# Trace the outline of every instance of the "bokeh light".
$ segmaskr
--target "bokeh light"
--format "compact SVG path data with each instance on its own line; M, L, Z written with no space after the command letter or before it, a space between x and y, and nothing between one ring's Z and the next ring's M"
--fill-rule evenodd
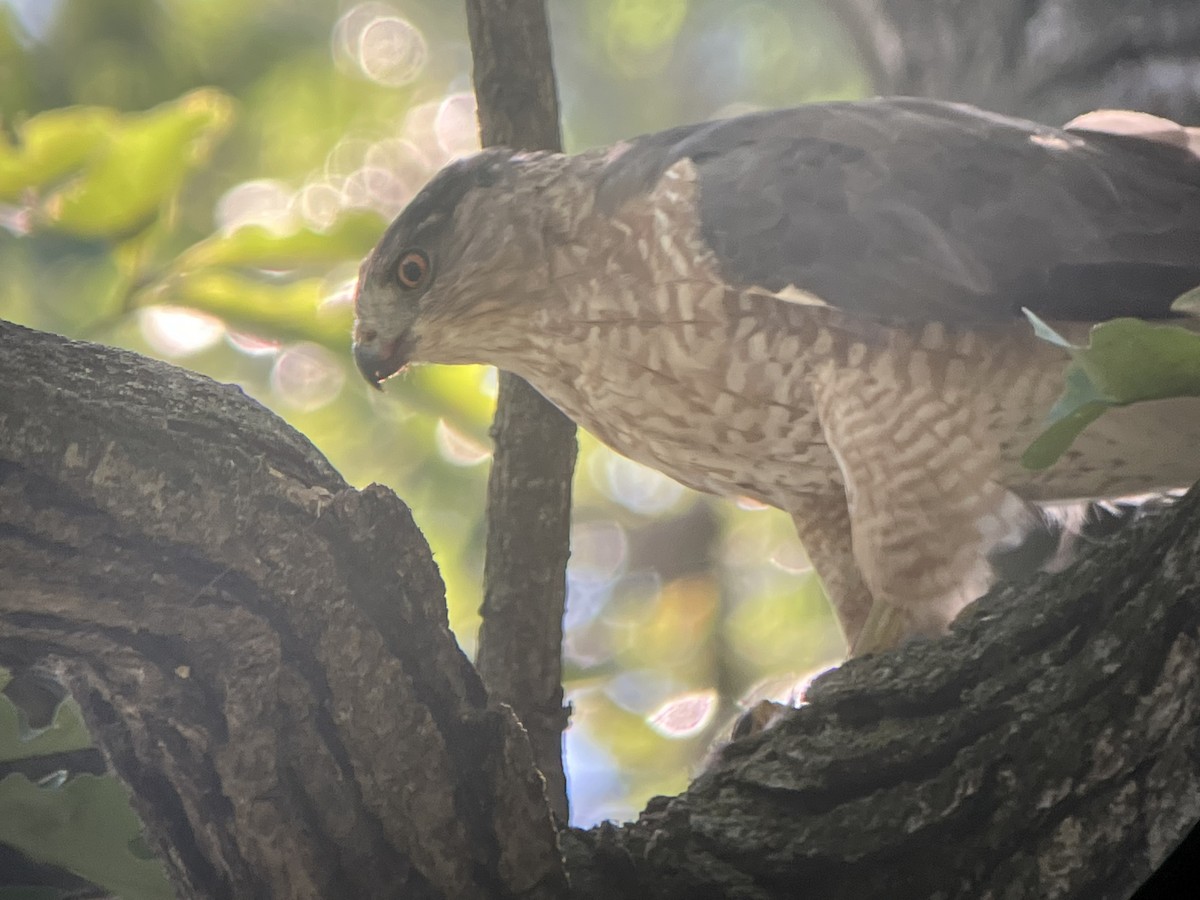
M326 154L324 164L324 173L327 178L334 179L347 177L362 165L366 155L372 144L370 140L361 136L347 135L339 139Z
M255 334L233 331L227 331L225 337L228 343L239 352L248 356L273 356L281 350L281 342Z
M25 205L0 209L0 315L46 329L116 343L180 361L246 390L298 425L353 484L386 483L404 499L431 545L447 586L450 621L467 652L473 652L480 603L489 422L498 380L493 368L419 367L376 393L356 378L349 355L350 310L359 262L386 225L441 166L479 148L462 5L435 0L239 2L228 0L0 0L0 8L16 10L11 76L0 81L0 116L8 126L40 111L100 100L126 111L146 109L207 85L234 98L235 118L212 159L164 207L148 241L77 242L39 233ZM566 693L576 709L566 743L574 824L634 816L649 796L681 789L702 758L709 738L746 690L837 657L841 640L787 516L750 502L709 504L661 474L618 456L581 434L565 627ZM866 83L825 4L812 0L557 0L548 5L565 134L571 151L707 117L865 91ZM173 255L189 245L225 240L249 247L247 225L301 248L194 271L172 273Z
M142 335L150 347L159 354L171 358L182 359L210 348L220 340L225 332L225 325L219 318L191 309L159 305L155 305L139 310L138 321Z
M812 565L799 539L793 534L785 534L778 539L769 554L768 558L772 564L787 573L797 575L812 572Z
M568 570L569 581L590 584L609 585L623 571L628 552L628 540L626 531L619 523L610 520L577 524L571 530L571 554Z
M5 5L12 9L25 34L33 41L41 40L51 28L56 16L60 14L63 4L62 0L4 0L0 5Z
M671 739L682 739L696 736L710 725L716 713L720 700L718 692L713 688L696 691L692 691L671 697L649 715L648 720L655 731Z
M432 173L433 165L412 141L401 138L389 138L371 143L364 155L364 165L385 169L406 185L410 193L415 192Z
M439 419L435 429L435 439L438 450L443 459L457 466L473 466L490 459L492 451L490 447L474 439L460 431L443 419Z
M307 226L319 231L327 229L335 223L347 204L343 192L327 181L315 181L307 184L299 191L296 200L298 210Z
M407 85L419 78L428 61L429 51L425 37L420 30L388 4L379 2L367 2L355 6L342 16L334 27L333 46L335 60L343 64L351 62L366 79L391 87Z
M434 118L433 126L438 144L446 159L458 158L477 152L480 148L476 101L473 93L456 93L445 98L439 105Z
M399 17L380 16L371 21L363 30L359 38L357 55L360 68L366 76L380 83L395 87L406 84L416 79L427 62L427 49L423 35L408 21Z
M310 412L331 403L342 389L345 379L345 370L340 360L325 348L317 344L306 342L286 348L279 354L271 371L271 385L277 397L289 406L299 411Z
M258 179L243 182L229 189L217 202L214 216L218 228L227 235L245 226L258 225L278 234L286 233L294 229L296 224L292 192L283 182L273 179Z
M346 208L376 209L388 216L393 215L401 209L409 198L406 186L387 169L374 166L362 166L354 171L344 182L343 191L343 202Z
M648 516L662 515L680 502L686 490L667 476L604 448L597 448L591 458L592 477L610 498L633 512Z
M358 282L357 261L349 261L331 269L323 280L321 293L322 297L321 310L335 309L339 307L346 308L352 306Z

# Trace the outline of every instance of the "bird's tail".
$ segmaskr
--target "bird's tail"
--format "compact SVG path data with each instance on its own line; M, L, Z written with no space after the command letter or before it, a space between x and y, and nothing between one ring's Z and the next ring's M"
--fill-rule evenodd
M1183 491L1173 491L1101 501L1087 501L1039 506L1030 503L1031 521L1018 543L991 552L988 560L998 581L1017 581L1026 579L1040 571L1054 572L1062 570L1075 561L1085 547L1106 541L1131 524L1146 515L1155 513L1175 503Z

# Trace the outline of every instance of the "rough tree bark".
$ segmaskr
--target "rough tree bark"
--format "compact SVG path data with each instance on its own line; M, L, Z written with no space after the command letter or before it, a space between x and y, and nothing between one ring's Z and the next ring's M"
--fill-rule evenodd
M0 411L0 662L49 665L70 683L115 771L128 782L184 897L562 896L569 873L576 897L788 897L803 886L821 897L1123 897L1159 863L1200 811L1200 495L1140 527L1115 546L1099 547L1072 572L980 602L951 639L849 664L817 684L811 705L769 732L731 746L685 795L655 802L634 826L567 833L565 870L525 736L505 708L488 708L479 681L448 633L437 574L403 504L383 489L349 490L304 440L235 389L120 351L80 344L6 325L0 329L0 382L10 387Z
M236 389L126 352L74 343L0 322L0 665L47 665L69 683L114 771L127 783L182 897L456 897L551 896L564 882L555 833L523 730L506 707L489 707L482 684L448 629L442 584L426 544L402 503L386 489L351 490L305 439Z
M990 595L968 611L949 638L877 658L852 661L814 684L808 705L765 734L730 745L682 797L654 801L635 825L569 835L569 871L581 896L684 898L705 896L859 898L1124 898L1158 867L1200 815L1200 503L1195 491L1180 507L1089 553L1071 572Z
M234 389L127 353L0 326L0 664L45 664L70 682L113 769L126 780L181 893L188 897L553 897L606 897L1124 897L1160 862L1200 813L1200 495L1139 524L1065 573L983 599L947 639L846 665L813 688L812 703L767 733L730 745L684 795L655 801L636 824L556 833L524 733L505 707L492 705L447 629L438 575L404 505L384 489L350 490L306 441ZM1031 112L988 92L1027 55L1011 50L977 86L968 76L996 52L993 4L921 0L880 4L849 0L877 13L883 60L878 71L910 74L884 84ZM1109 88L1111 55L1091 55L1111 17L1059 33L1058 68L1081 102L1049 119L1119 100ZM1129 54L1151 60L1165 39L1148 11ZM1015 2L1011 23L1095 3ZM1195 4L1180 0L1153 9L1174 9L1181 32ZM927 39L960 27L954 42Z

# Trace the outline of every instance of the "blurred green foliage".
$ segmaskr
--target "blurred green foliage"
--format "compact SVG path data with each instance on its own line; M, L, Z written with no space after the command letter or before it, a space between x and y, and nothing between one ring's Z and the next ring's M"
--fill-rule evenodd
M121 897L145 900L165 900L174 896L160 863L148 855L141 834L141 825L131 809L124 788L115 779L82 774L56 785L36 785L23 776L15 773L0 780L0 841L20 850L42 862L60 865Z
M1086 347L1073 344L1031 312L1025 311L1039 337L1067 350L1071 357L1064 393L1051 411L1046 429L1025 452L1022 462L1030 468L1046 468L1056 461L1086 427L1111 408L1139 402L1180 397L1200 397L1200 334L1176 325L1151 323L1136 318L1123 318L1107 321L1091 329ZM1197 292L1193 291L1177 300L1177 305L1186 307Z
M43 726L31 725L22 711L5 696L0 693L0 760L8 761L77 750L88 746L90 742L78 705L73 699L67 698L53 710L48 723ZM7 687L11 679L11 673L0 667L0 691Z
M62 866L119 896L147 900L172 896L162 865L150 857L124 787L114 779L57 771L36 783L18 772L0 776L0 841L19 850L38 862ZM50 710L38 709L37 715L49 721L31 723L29 711L0 692L0 763L49 756L83 749L91 743L78 704L69 696ZM0 873L0 899L9 900L30 896L31 887L17 887ZM10 690L11 673L0 667L0 691Z
M359 381L349 359L350 296L358 263L389 219L439 166L476 145L463 12L459 4L424 0L354 3L323 0L0 0L0 316L43 329L132 348L240 385L309 436L353 484L387 483L411 505L446 579L452 624L469 653L473 648L481 590L483 502L495 373L475 367L417 369L379 395ZM682 789L736 700L758 683L776 684L839 658L841 641L787 519L779 513L700 498L583 437L579 468L566 659L574 718L567 742L574 818L579 824L634 815L650 795ZM573 149L748 108L864 94L868 88L831 14L816 0L551 0L552 33L568 144Z

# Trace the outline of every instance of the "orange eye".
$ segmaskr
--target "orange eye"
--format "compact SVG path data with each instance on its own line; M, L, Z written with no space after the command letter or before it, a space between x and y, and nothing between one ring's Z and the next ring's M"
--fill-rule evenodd
M406 289L414 289L420 287L428 277L430 269L430 260L424 251L417 249L406 250L401 256L397 268L397 278L401 286Z

